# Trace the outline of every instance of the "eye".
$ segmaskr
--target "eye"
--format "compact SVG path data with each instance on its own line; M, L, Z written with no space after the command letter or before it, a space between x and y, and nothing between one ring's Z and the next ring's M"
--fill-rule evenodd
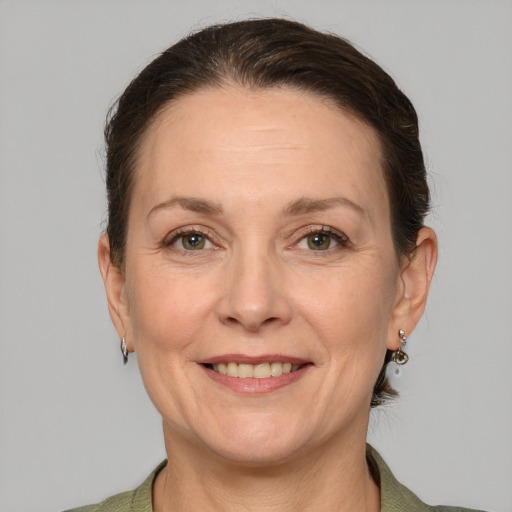
M312 230L300 239L297 245L298 248L304 250L321 251L325 251L341 246L345 247L348 246L348 239L343 234L333 230L332 228L326 227L322 227L324 228Z
M206 234L196 231L182 231L171 235L172 237L169 241L165 242L165 246L187 251L201 251L199 250L214 248L214 245Z
M316 250L325 250L330 248L332 240L330 236L323 233L315 233L307 236L306 238L307 244L309 249Z
M204 248L206 244L206 238L204 235L197 233L192 233L187 235L186 235L179 238L178 241L180 241L183 248L187 250L199 250Z

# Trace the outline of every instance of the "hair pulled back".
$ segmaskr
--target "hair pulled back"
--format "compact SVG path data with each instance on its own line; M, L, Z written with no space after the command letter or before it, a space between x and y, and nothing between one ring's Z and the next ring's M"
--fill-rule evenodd
M382 148L382 165L390 203L393 242L398 256L408 256L415 250L417 236L429 208L430 199L422 151L419 140L417 115L411 103L385 71L346 40L335 35L318 32L302 24L282 19L256 19L211 26L183 39L160 54L131 82L110 112L105 129L106 152L106 179L108 202L108 218L107 231L113 264L123 269L129 210L141 140L157 114L169 103L186 94L231 83L253 90L277 87L287 87L319 95L330 100L344 111L356 116L374 129L380 140ZM389 350L373 393L372 406L378 405L395 393L386 378L385 369L391 355Z

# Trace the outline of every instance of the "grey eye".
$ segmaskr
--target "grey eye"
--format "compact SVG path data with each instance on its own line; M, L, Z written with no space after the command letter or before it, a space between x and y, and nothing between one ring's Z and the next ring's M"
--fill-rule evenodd
M206 237L199 233L191 233L180 238L183 248L187 250L200 250L204 248L206 244Z
M314 233L307 236L307 244L309 249L316 250L326 250L330 248L332 240L331 236L321 233Z

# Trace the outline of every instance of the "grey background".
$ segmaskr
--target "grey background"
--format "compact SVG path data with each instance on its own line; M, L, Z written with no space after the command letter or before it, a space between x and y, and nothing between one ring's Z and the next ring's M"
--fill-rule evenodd
M3 1L0 7L0 511L52 511L97 501L138 484L164 456L160 421L145 395L133 356L126 368L122 366L117 339L109 320L96 260L96 245L104 216L102 165L102 125L107 106L151 57L191 30L214 22L259 15L285 15L350 38L391 72L419 110L422 138L433 186L434 210L429 221L440 237L440 260L425 318L409 341L410 362L394 380L402 398L373 416L369 436L401 480L429 502L480 507L499 512L512 511L512 171L512 2L503 0L273 1L214 0L186 1Z

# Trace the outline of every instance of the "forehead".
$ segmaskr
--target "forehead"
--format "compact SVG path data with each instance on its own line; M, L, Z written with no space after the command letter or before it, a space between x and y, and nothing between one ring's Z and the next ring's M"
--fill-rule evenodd
M174 132L181 142L197 138L194 142L195 147L201 141L207 143L230 144L235 134L237 143L255 145L260 140L267 144L269 133L276 138L275 143L290 142L290 135L296 136L297 141L311 142L316 138L316 147L326 147L333 142L337 145L340 140L339 135L343 132L341 139L358 139L359 149L365 149L373 157L380 158L380 143L373 129L353 114L343 110L330 99L308 92L282 87L255 90L250 90L234 85L228 85L224 87L205 89L182 96L162 109L151 124L144 138L156 140L161 136ZM320 125L323 129L322 133L315 137ZM209 134L207 139L202 139L201 134ZM331 137L325 138L327 130L331 133Z
M191 185L198 192L212 194L220 188L234 192L273 195L278 191L284 196L329 195L334 187L351 199L361 201L364 195L372 196L368 201L387 200L381 164L381 146L375 131L356 117L340 110L333 102L317 95L284 88L250 91L236 86L228 86L221 88L204 90L183 96L162 110L147 131L141 145L138 161L135 189L154 200L165 199L165 194L189 194Z

